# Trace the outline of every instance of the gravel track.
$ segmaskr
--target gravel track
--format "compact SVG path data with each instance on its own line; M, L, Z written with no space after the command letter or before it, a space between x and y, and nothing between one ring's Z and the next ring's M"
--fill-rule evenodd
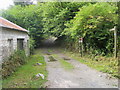
M47 88L118 88L118 79L114 78L115 77L109 78L109 75L105 73L103 73L91 68L84 64L82 64L76 60L73 59L67 56L66 56L61 52L55 48L51 49L53 51L48 53L50 53L53 54L57 54L59 57L55 59L59 60L59 59L64 57L69 58L71 59L67 61L72 64L74 67L74 69L69 71L70 70L65 70L61 65L59 62L60 61L48 62L49 60L48 56L50 55L48 55L44 54L49 52L47 48L41 48L43 49L39 49L41 50L43 55L45 59L47 64L48 76L48 82L46 84Z

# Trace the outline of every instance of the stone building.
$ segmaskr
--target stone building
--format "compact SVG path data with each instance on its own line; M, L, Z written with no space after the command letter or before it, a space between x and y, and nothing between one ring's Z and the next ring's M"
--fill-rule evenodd
M7 59L11 53L15 52L14 51L19 49L20 50L24 50L27 56L28 54L29 56L29 40L28 31L25 29L5 19L1 17L0 18L0 62L3 60Z

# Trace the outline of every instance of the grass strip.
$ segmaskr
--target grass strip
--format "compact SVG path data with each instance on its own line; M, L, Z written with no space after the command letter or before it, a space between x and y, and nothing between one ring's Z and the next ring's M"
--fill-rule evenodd
M48 72L47 74L46 68L46 64L43 56L35 55L34 55L30 57L28 63L24 65L19 68L18 69L14 74L10 76L6 79L3 80L2 85L3 88L40 88L44 87L44 84L47 80L46 79ZM37 74L40 73L44 75L45 77L45 79L43 79L40 77L37 79L33 79L33 76L34 78L36 74ZM34 66L34 64L39 63L38 62L43 64L39 66Z
M72 64L62 59L60 60L59 60L61 64L64 68L64 69L69 70L73 69L74 67Z
M62 59L60 59L60 57L56 54L52 54L53 57L58 59L59 57L59 60L58 60L64 68L64 69L69 70L73 69L74 67L72 64Z

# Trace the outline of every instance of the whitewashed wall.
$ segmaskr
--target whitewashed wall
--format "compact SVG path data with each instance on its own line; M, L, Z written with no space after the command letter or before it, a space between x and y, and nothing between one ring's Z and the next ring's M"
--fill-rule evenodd
M27 33L25 32L15 30L4 28L2 30L2 42L1 41L0 43L2 43L2 60L4 59L5 61L11 53L9 49L10 49L9 46L9 42L8 41L9 39L13 39L13 51L17 49L17 39L21 39L19 38L24 39L24 48L27 56L29 53L29 48L27 44L27 42L29 39L29 37Z

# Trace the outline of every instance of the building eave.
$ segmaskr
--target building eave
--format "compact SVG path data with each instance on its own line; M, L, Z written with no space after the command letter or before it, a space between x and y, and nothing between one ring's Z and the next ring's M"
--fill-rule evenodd
M29 33L29 31L27 30L21 30L9 27L1 26L0 27L13 30L17 30L17 31Z

